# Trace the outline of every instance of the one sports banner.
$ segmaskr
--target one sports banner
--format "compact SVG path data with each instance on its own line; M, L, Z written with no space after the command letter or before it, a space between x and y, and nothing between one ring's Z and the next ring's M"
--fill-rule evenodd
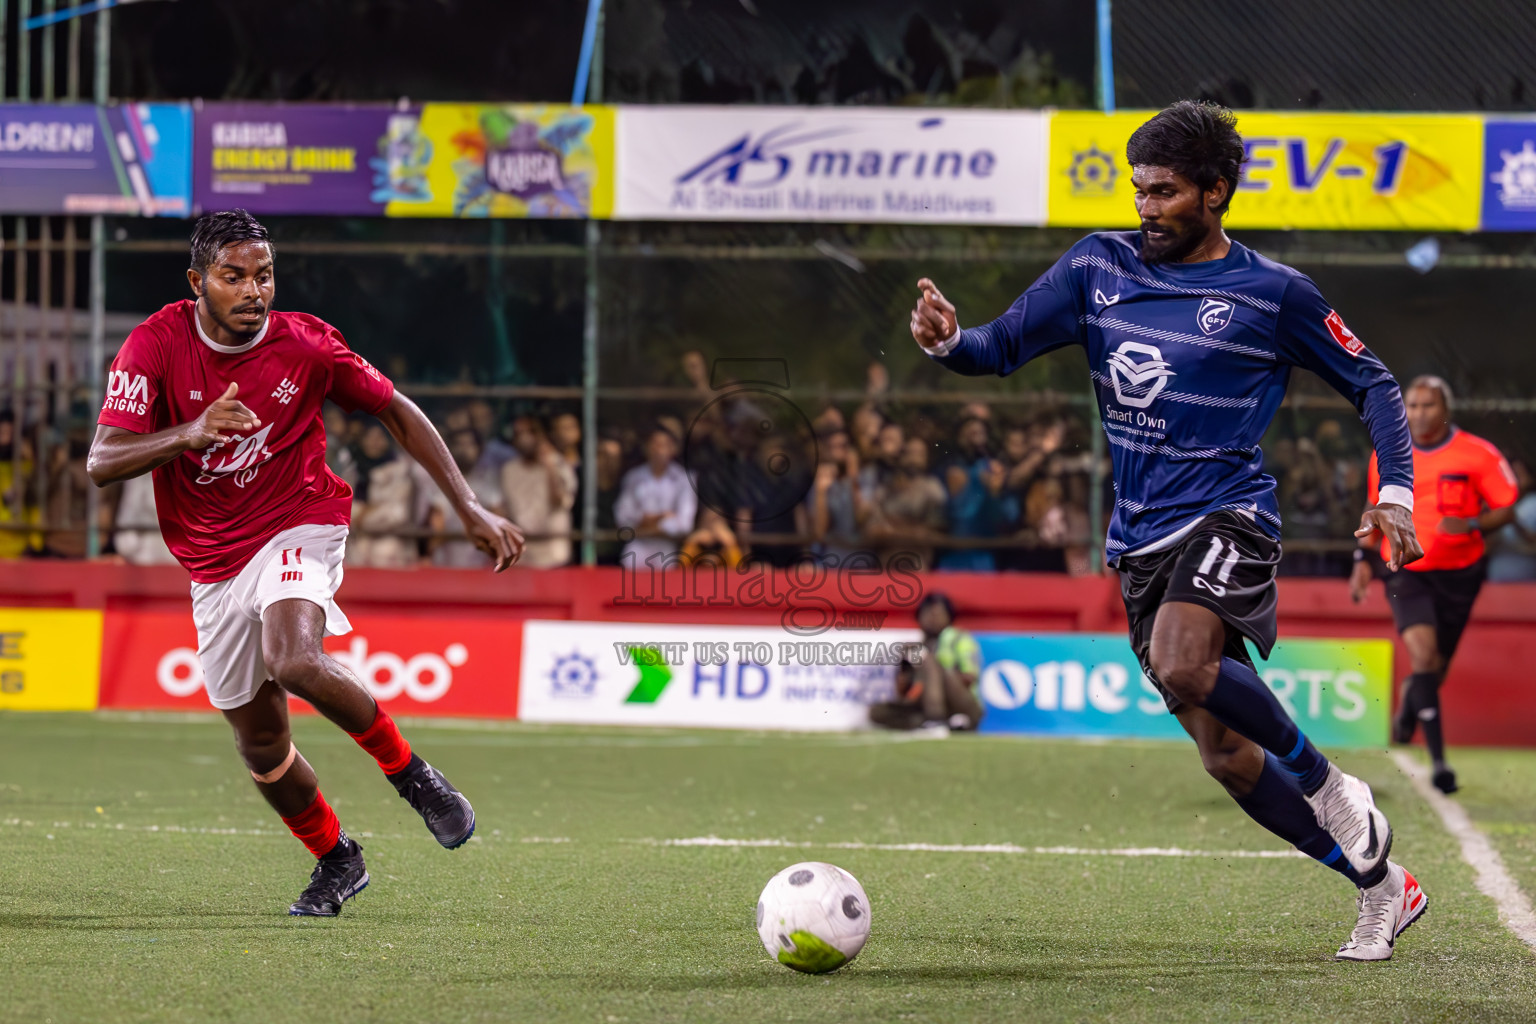
M524 624L519 718L530 721L592 724L715 727L804 731L836 731L868 728L868 705L892 698L896 665L921 635L905 629L797 637L783 628L530 620Z
M324 650L356 675L374 698L394 714L515 718L517 703L517 673L520 633L517 623L498 616L444 618L424 615L383 615L364 612L352 615L353 632L324 639ZM100 634L101 707L209 711L190 605L183 611L108 611Z
M1248 159L1226 221L1238 228L1475 230L1478 226L1483 172L1483 125L1475 115L1404 115L1238 112L1238 122ZM1128 138L1154 111L1116 113L1056 112L1051 115L1047 177L1050 225L1130 229L1138 224L1125 149Z
M1122 634L1026 634L978 633L983 662L978 688L987 710L981 725L983 731L1075 736L1182 738L1186 735L1142 670ZM1305 733L1320 746L1367 747L1386 744L1391 701L1392 642L1384 640L1286 639L1277 644L1269 660L1258 663L1258 672Z
M1482 229L1489 230L1536 231L1536 119L1516 120L1490 120L1485 123L1483 183Z
M93 710L97 707L99 667L103 630L103 612L91 610L71 610L0 608L0 710L64 711L69 710Z
M794 107L625 107L620 108L618 127L618 189L614 217L627 219L817 221L1039 225L1045 221L1042 169L1047 117L1040 111Z
M195 114L194 193L197 206L204 210L243 207L255 214L383 215L390 198L416 198L424 182L425 151L417 131L418 111L383 107L317 104L258 104L217 102L199 104Z
M409 146L409 166L398 174L391 168L391 188L397 191L385 207L388 217L608 218L613 208L614 144L614 108L599 106L576 107L514 104L464 104L430 103L423 106Z
M184 103L134 103L100 107L86 104L0 104L0 212L23 214L126 214L188 216L191 211L190 163L191 107Z

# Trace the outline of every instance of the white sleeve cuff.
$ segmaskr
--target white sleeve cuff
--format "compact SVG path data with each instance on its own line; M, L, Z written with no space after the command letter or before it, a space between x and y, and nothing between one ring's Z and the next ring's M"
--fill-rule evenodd
M950 337L935 347L923 349L929 356L935 358L946 356L952 352L958 344L963 330L957 322L955 331Z
M1380 488L1378 504L1393 504L1403 506L1411 513L1414 507L1412 489L1399 485L1385 485Z

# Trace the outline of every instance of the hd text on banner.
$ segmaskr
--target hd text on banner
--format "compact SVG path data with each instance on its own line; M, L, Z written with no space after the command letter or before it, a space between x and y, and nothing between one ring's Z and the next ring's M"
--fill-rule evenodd
M1038 111L792 107L624 107L620 108L617 139L618 185L614 217L624 219L815 221L1039 225L1045 221L1041 171L1047 115Z
M868 704L893 698L896 667L904 651L921 639L915 629L796 637L782 628L529 620L524 625L518 717L528 721L594 724L712 727L806 731L836 731L868 728Z
M1236 228L1476 230L1483 185L1483 122L1474 115L1395 115L1238 112L1238 122L1248 159L1226 222ZM1129 229L1138 225L1125 149L1129 137L1154 111L1108 114L1058 111L1051 116L1048 171L1050 225Z
M37 214L135 214L186 217L191 209L190 157L192 113L187 103L131 103L101 107L84 104L0 104L0 212Z
M981 725L983 731L1079 736L1182 738L1186 735L1151 682L1146 679L1123 634L998 634L978 633L982 659L979 690L987 710ZM1258 672L1305 733L1318 744L1339 747L1366 747L1386 744L1391 695L1392 644L1386 640L1286 639L1276 645L1269 660L1257 663Z
M254 213L434 217L574 218L609 216L613 191L613 108L493 104L427 104L419 108L207 103L196 114L195 197L200 210L245 207Z
M96 709L103 630L103 612L92 610L69 610L0 608L0 710L63 711Z

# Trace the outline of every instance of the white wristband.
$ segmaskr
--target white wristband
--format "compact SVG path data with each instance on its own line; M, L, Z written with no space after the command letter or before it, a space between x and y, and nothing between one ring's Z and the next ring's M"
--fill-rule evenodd
M962 329L957 321L955 330L952 335L935 347L923 349L929 356L935 358L946 356L952 352L959 342Z
M1385 485L1380 488L1378 504L1393 504L1403 506L1411 513L1414 507L1412 489L1399 485Z

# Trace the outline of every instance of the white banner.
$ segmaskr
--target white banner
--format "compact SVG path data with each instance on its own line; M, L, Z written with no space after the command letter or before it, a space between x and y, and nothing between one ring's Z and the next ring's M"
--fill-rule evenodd
M889 109L810 107L621 107L617 110L615 219L746 220L1044 225L1046 212L1044 167L1048 117L1039 111L988 111L929 108Z
M868 728L867 709L870 703L892 699L896 664L921 639L918 630L834 632L804 639L773 627L701 626L528 620L524 625L518 718L526 721L628 725L696 726L807 731L839 731Z

